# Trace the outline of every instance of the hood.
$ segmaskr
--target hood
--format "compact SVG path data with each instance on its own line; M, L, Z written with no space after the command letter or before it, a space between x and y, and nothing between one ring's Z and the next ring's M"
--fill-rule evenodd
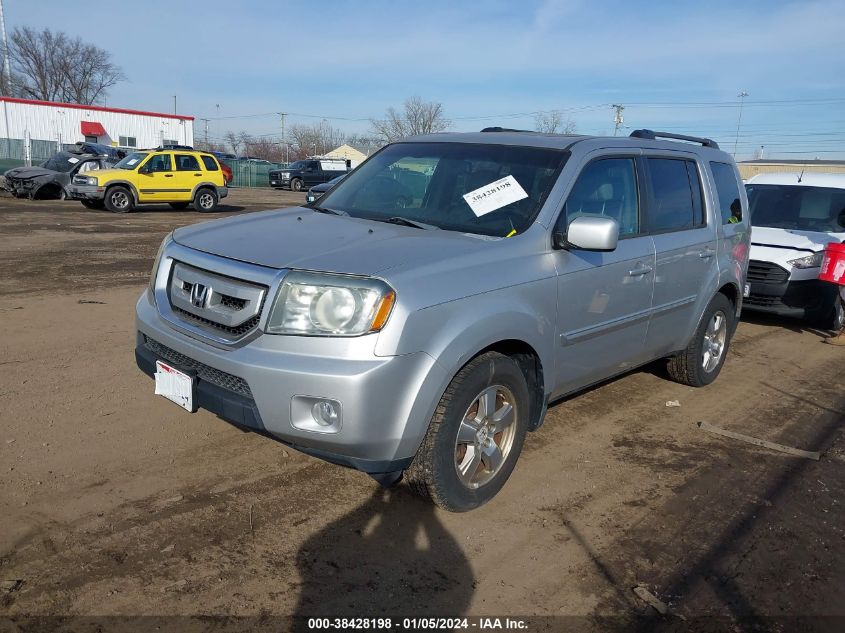
M841 242L845 235L810 231L752 226L751 241L752 245L777 247L814 252L823 250L829 242Z
M108 180L116 179L123 180L128 180L129 175L133 173L131 170L117 169L103 169L99 170L95 170L88 172L82 175L96 177L98 178L98 182L102 184Z
M176 242L187 247L228 258L277 269L286 268L364 275L373 275L399 266L421 264L466 254L489 247L492 238L438 230L426 230L361 219L321 214L302 207L251 214L177 229L172 236Z
M19 167L8 170L4 174L6 178L27 179L35 178L45 176L54 176L59 172L41 167Z

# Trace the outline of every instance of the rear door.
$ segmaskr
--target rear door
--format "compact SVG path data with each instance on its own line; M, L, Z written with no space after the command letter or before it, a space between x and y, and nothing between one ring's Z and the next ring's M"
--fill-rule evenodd
M190 201L195 186L204 181L204 172L196 155L184 153L177 153L174 155L175 161L175 169L176 179L172 200L177 201Z
M647 154L644 159L648 199L646 221L656 249L656 265L652 314L646 344L652 355L658 357L684 348L696 325L696 316L702 311L700 304L709 288L708 282L718 278L716 227L714 221L708 217L702 185L701 166L693 154L673 153Z
M618 373L643 362L654 278L655 255L652 240L643 229L640 212L642 200L638 177L640 162L636 155L604 152L589 156L569 194L555 230L565 232L568 222L579 216L598 215L616 218L620 227L620 237L617 248L611 252L593 252L574 249L555 251L558 274L558 295L557 393L568 392Z

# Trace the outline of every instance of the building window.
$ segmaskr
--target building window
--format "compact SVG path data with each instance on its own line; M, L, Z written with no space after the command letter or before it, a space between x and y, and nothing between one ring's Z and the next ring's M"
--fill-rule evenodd
M136 138L137 137L119 136L119 145L122 147L134 148L137 147Z

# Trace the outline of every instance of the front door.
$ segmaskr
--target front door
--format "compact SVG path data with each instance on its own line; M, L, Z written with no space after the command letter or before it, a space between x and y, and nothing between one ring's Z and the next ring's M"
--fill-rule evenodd
M172 157L169 153L154 154L138 168L137 184L140 203L172 200L176 177L173 170Z
M707 281L718 277L716 231L713 221L708 222L703 196L699 167L694 157L650 156L645 158L649 196L647 222L655 243L656 259L653 310L646 345L657 356L684 349L696 324L694 319L703 310L698 297L707 290Z
M589 161L582 170L568 197L556 230L564 230L570 220L583 215L599 215L616 219L621 230L617 248L611 252L591 252L573 249L557 251L558 293L556 366L557 370L556 395L569 392L625 370L647 360L644 346L650 314L654 276L655 254L652 239L642 231L640 224L640 198L637 174L638 162L634 156L603 156Z

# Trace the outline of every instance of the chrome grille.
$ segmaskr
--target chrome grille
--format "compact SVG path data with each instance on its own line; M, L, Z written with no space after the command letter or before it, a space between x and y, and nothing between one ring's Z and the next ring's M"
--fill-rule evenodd
M746 281L760 283L768 283L775 284L787 282L790 273L782 267L772 263L756 260L750 260L749 267Z
M218 370L178 352L144 335L145 347L162 359L177 365L177 368L189 369L195 371L199 379L204 380L219 387L246 397L252 398L251 390L247 382L243 379L223 371Z
M245 336L257 328L268 289L267 286L225 276L179 262L175 262L168 288L170 306L177 317L216 336L224 333L227 339L233 342Z

